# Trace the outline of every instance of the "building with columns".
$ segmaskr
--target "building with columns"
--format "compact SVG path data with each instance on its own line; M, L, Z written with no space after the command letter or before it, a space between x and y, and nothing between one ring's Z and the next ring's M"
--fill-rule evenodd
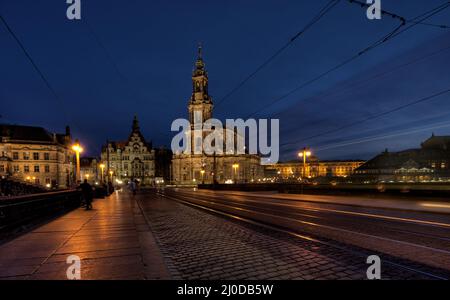
M131 179L136 179L143 185L149 185L153 184L155 176L155 151L152 147L152 143L146 141L140 129L137 117L135 116L132 123L131 133L126 141L110 141L102 147L101 160L106 166L104 175L116 182L120 182L121 181L125 183Z
M0 176L8 178L12 180L23 181L49 188L68 188L74 184L74 153L72 149L72 139L69 126L64 134L52 133L41 127L16 125L4 124L0 124Z
M302 180L302 178L308 179L327 178L347 178L354 174L355 170L366 162L362 160L343 160L331 161L327 160L321 161L313 155L303 166L303 162L296 160L269 165L266 166L266 178L274 179L279 182L298 182Z
M248 183L255 182L264 176L264 170L260 163L260 158L258 155L244 154L238 154L234 151L231 153L223 152L225 153L206 154L203 148L196 154L193 150L188 153L182 152L174 152L172 160L172 179L175 184L196 184L203 183L207 184L218 183ZM188 103L188 115L191 126L191 130L189 135L191 139L191 145L195 145L195 138L207 136L211 131L203 129L195 129L193 124L196 118L201 117L201 123L209 119L213 118L213 100L209 93L209 89L208 74L202 56L202 48L199 46L198 56L194 68L192 76L192 93ZM221 132L224 142L227 135L232 135L235 140L238 138L234 131L223 128ZM202 131L198 134L193 134L197 130Z

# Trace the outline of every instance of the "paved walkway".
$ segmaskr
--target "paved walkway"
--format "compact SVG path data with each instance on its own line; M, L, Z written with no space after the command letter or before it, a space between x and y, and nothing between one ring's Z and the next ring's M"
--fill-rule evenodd
M66 261L70 255L78 255L81 260L81 279L166 279L170 277L158 247L142 213L134 198L125 192L116 192L109 197L94 201L94 210L88 211L77 209L26 234L14 240L0 246L0 279L67 279L66 271L69 266Z

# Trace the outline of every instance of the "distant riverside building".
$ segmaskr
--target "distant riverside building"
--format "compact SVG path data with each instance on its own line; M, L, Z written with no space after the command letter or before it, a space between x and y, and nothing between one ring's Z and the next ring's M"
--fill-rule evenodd
M413 149L397 152L390 152L387 150L367 162L356 170L354 179L360 182L372 183L385 182L437 182L450 181L450 136L434 136L434 133L431 137L421 144L421 148L417 149Z
M80 176L82 180L86 179L91 183L99 183L101 179L101 171L99 165L99 159L95 157L82 157L80 160Z
M189 153L174 153L172 161L172 179L175 184L196 184L201 183L210 184L215 182L220 183L247 183L254 182L263 177L263 168L260 163L260 159L259 155L242 154L228 153L209 155L205 153L203 148L200 154ZM202 56L201 51L201 47L199 47L199 53L197 58L192 76L192 94L189 100L188 107L189 120L192 126L191 133L195 130L193 127L195 113L201 113L202 118L201 123L213 117L213 102L208 90L208 76ZM224 128L221 134L225 143L227 134L230 135L236 140L235 132ZM203 129L200 135L205 137L211 132ZM194 134L191 134L191 145L196 144L194 140Z
M141 184L146 185L153 184L155 176L155 151L152 147L151 142L147 142L140 130L139 123L137 118L135 115L132 125L131 133L126 141L110 142L102 147L101 160L106 165L105 170L105 176L107 176L115 181L121 181L126 182L131 179L137 179Z
M266 177L275 178L279 181L298 181L304 176L307 178L330 177L329 178L337 177L346 178L353 174L355 170L365 162L361 160L325 161L320 161L315 157L311 157L305 165L305 167L301 161L297 160L270 165L266 166Z
M0 124L0 133L1 137L0 150L0 176L7 177L13 180L24 181L50 188L66 188L71 186L74 182L74 153L71 148L72 140L69 127L66 127L66 132L63 134L51 133L41 127Z

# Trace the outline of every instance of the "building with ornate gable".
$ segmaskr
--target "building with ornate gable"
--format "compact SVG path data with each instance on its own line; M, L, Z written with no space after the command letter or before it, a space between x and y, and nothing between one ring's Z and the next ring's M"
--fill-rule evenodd
M132 179L136 179L143 185L150 185L154 183L155 173L155 151L152 147L152 143L146 141L140 129L137 117L135 115L132 125L131 133L126 141L109 142L102 147L101 160L106 166L105 171L105 176L107 176L115 182L126 182Z

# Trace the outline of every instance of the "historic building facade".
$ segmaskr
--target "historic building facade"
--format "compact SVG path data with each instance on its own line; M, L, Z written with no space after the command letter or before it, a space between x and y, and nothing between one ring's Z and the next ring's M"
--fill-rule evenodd
M0 147L0 176L9 178L13 180L24 181L50 188L66 188L74 185L74 153L71 148L72 140L69 126L64 134L51 133L41 127L1 124L0 129L1 140Z
M385 151L364 164L355 171L354 181L368 183L375 183L384 182L388 183L405 182L450 182L450 136L435 136L434 133L431 137L421 144L421 148L395 152Z
M101 169L99 165L99 159L95 157L82 157L80 160L80 177L82 180L87 179L89 183L94 184L99 184L102 179ZM105 176L105 174L102 175Z
M346 178L352 175L358 167L364 164L364 161L358 160L323 161L321 161L315 157L312 157L304 166L302 161L296 161L284 162L266 166L266 177L272 179L274 178L278 181L298 181L305 177L309 179L322 177L323 178Z
M146 142L146 141L140 130L139 123L136 116L135 116L133 121L131 133L126 141L113 142L109 142L102 147L101 159L105 166L105 176L107 176L115 182L126 182L132 179L137 179L142 185L149 185L153 184L155 176L155 150L152 149L152 144Z
M198 155L192 148L190 153L174 153L172 160L172 179L175 184L196 184L203 183L208 184L215 183L247 183L254 182L263 177L264 170L260 163L260 158L258 155L226 153L206 154L203 148ZM194 129L194 120L197 116L201 116L200 122L213 118L213 103L212 98L209 94L208 76L202 56L200 46L192 77L192 94L189 100L188 107L188 114L191 125L191 133L198 129ZM237 139L234 131L223 128L222 137L225 142L227 135L232 135L235 140ZM211 131L201 129L200 136L206 137ZM189 134L191 137L191 145L195 145L195 134Z

